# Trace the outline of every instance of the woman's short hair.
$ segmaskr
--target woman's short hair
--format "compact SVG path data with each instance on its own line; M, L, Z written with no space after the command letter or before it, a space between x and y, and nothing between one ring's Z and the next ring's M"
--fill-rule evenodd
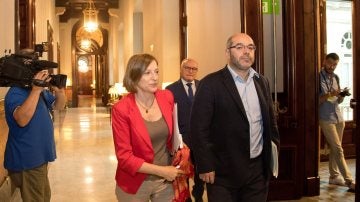
M123 84L127 91L132 93L136 93L137 92L137 88L136 87L143 74L146 70L150 63L154 61L158 64L158 62L155 57L149 54L136 54L131 57L128 62L126 69L125 75L123 80Z

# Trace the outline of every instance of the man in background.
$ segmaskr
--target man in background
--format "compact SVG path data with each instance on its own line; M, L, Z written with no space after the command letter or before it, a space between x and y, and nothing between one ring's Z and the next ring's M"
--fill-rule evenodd
M198 63L194 59L188 58L181 61L180 72L180 79L165 88L169 90L173 93L176 104L177 102L178 116L178 120L179 130L182 135L183 140L192 150L193 145L191 143L189 138L190 118L190 114L194 95L199 82L199 81L195 79L198 71ZM192 189L192 194L196 202L201 202L204 189L204 181L200 180L198 174L196 174L196 164L194 160L192 153L191 155L195 170L194 181L194 185ZM187 200L191 202L191 199Z
M325 58L320 74L320 83L319 106L319 124L327 142L330 148L329 161L329 171L330 175L329 180L329 184L332 184L344 186L348 186L350 191L355 192L355 184L350 171L346 163L342 146L342 141L345 124L342 114L338 105L343 102L344 96L347 94L341 93L339 78L334 72L339 61L339 56L335 53L329 53Z

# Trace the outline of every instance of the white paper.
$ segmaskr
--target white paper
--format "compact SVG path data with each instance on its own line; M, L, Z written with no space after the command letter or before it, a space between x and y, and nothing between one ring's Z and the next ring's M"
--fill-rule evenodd
M177 103L175 103L173 113L174 130L173 133L173 153L174 153L179 149L183 148L183 143L182 136L179 131L177 109Z
M271 140L272 147L271 164L271 169L274 177L277 178L278 176L278 166L279 168L278 161L278 152L276 144L272 141Z

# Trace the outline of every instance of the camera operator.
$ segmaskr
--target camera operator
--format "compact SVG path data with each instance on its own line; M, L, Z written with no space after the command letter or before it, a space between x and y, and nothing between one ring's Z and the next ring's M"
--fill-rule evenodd
M9 127L9 131L8 140L6 146L4 164L5 168L9 171L9 175L14 185L20 188L21 195L24 202L33 201L50 201L51 193L48 177L48 162L53 162L56 158L53 123L50 114L51 109L63 109L65 105L65 96L64 89L55 86L51 86L55 93L55 96L45 87L37 85L39 83L48 83L51 79L47 70L43 70L36 73L33 79L33 84L29 87L19 87L15 86L11 87L5 97L5 114L7 123Z
M344 154L342 146L342 141L345 124L342 114L339 107L339 103L343 101L344 97L351 94L345 89L341 93L339 78L334 72L339 61L339 56L335 53L331 53L326 55L320 75L319 113L319 123L330 149L329 160L329 184L333 184L343 186L348 186L350 191L355 192L355 186L353 178L344 158Z

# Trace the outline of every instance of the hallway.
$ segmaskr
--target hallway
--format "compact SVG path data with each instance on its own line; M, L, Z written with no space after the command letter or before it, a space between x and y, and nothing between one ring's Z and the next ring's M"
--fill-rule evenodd
M108 109L101 107L88 107L86 108L71 108L55 113L55 134L57 150L57 160L50 165L49 175L52 191L52 202L109 202L116 201L114 192L115 186L114 176L117 162L114 153L109 113ZM314 197L304 197L300 200L294 200L303 202L310 201L338 201L347 202L354 201L354 194L347 192L347 188L327 184L327 162L321 164L320 172L321 180L321 195ZM355 160L348 160L353 176L355 173ZM12 201L20 202L19 196Z

